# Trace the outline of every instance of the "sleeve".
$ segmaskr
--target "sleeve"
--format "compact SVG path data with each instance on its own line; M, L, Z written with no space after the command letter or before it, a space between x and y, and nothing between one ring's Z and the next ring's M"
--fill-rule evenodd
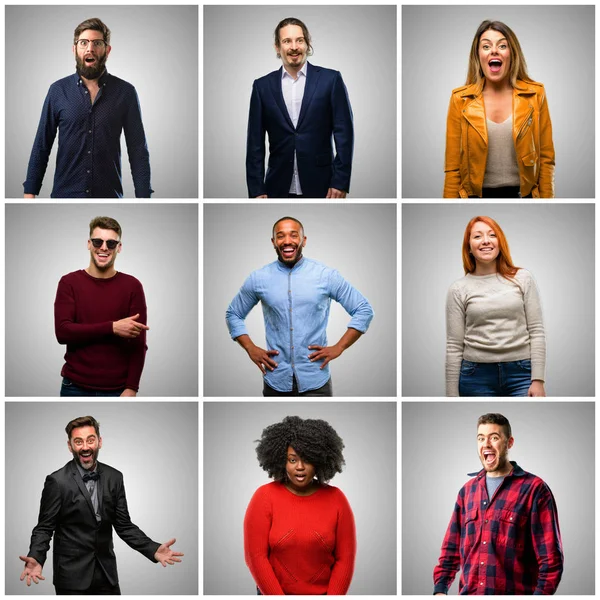
M441 593L447 594L450 587L460 567L461 518L461 497L459 493L442 545L438 563L434 569L433 577L434 581L434 594Z
M454 285L448 290L446 305L446 363L445 367L446 375L446 396L451 397L459 397L459 385L460 369L463 357L464 347L465 328L466 314L464 302L459 296L458 291Z
M140 553L153 562L159 562L153 557L160 545L152 540L136 525L131 520L128 509L123 479L120 477L117 492L115 514L115 519L113 523L113 527L120 538L132 548Z
M258 587L263 595L285 595L269 561L269 536L272 520L272 506L263 489L259 488L253 496L247 508L244 520L244 545L245 561Z
M45 99L37 131L29 161L26 179L24 183L24 193L38 195L41 189L49 158L56 135L58 124L58 117L55 113L52 100L52 86Z
M354 137L353 116L347 90L340 73L336 71L331 97L333 121L333 134L335 142L336 154L333 165L330 187L349 192L351 175L354 143Z
M130 345L130 356L128 373L125 387L137 391L139 390L139 385L145 361L145 357L147 349L146 340L146 332L144 329L137 338L125 341ZM147 325L147 309L143 287L139 281L136 286L131 295L129 315L140 314L138 322Z
M226 311L226 321L231 338L234 340L241 335L248 333L245 323L245 318L260 299L255 291L254 280L254 274L251 274L246 280L239 291L230 304Z
M538 580L534 595L551 595L555 593L560 582L563 570L563 552L556 505L552 493L546 484L543 484L534 499L531 517L531 531L534 550L538 564Z
M40 510L37 525L33 528L28 556L34 558L39 564L43 566L45 562L50 543L56 527L61 508L61 496L58 482L54 477L48 476L45 481L40 504Z
M151 189L151 175L148 149L144 129L142 122L141 111L139 99L136 91L134 87L128 100L128 104L124 122L124 131L135 193L136 198L150 198L154 190Z
M538 380L545 381L546 345L545 333L542 314L541 303L538 290L535 281L529 272L527 272L524 288L524 309L529 336L532 370L532 380Z
M335 562L332 569L327 592L327 595L346 595L351 582L354 570L356 551L356 533L354 516L350 506L344 494L340 491L338 520L336 534L336 545L334 554Z
M266 193L266 189L264 181L265 177L265 135L266 131L262 113L262 104L258 87L256 80L253 85L250 103L247 136L246 167L246 175L249 198L255 198Z
M551 198L555 197L554 175L555 171L555 155L552 134L552 128L546 96L544 89L540 103L540 115L539 119L540 137L540 163L539 186L540 197L545 198Z
M59 282L54 306L55 324L55 333L59 344L79 344L92 343L108 336L113 336L113 327L111 321L96 323L89 323L85 324L76 322L76 310L74 293L71 285L65 281L64 276Z
M330 274L329 283L329 294L331 298L340 303L345 310L352 317L347 328L353 328L365 334L373 318L374 314L373 309L368 300L349 283L343 278L337 270L332 270Z
M461 115L453 94L450 101L447 119L445 159L445 165L444 169L445 175L443 198L458 198L460 187L460 159L461 137Z

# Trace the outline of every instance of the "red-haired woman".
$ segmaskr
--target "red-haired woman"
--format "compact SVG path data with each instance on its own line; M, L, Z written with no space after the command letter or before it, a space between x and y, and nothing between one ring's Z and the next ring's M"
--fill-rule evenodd
M469 221L464 234L462 253L465 276L452 284L448 292L446 307L447 341L446 350L446 396L544 396L546 345L539 294L533 277L527 270L514 266L505 235L499 225L488 216L476 216Z
M517 38L513 31L502 22L485 20L479 27L472 42L466 85L452 90L447 122L444 198L470 197L499 198L524 197L543 198L554 197L554 171L555 159L551 124L544 86L529 77L524 56Z

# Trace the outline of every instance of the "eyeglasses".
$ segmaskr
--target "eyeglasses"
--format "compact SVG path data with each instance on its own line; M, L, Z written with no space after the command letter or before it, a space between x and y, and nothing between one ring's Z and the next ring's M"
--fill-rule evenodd
M104 243L106 243L108 249L113 250L121 243L119 240L103 240L99 238L94 238L89 240L93 245L97 249L101 248Z
M95 40L79 39L76 43L79 48L85 49L87 48L90 42L91 42L94 48L97 49L102 49L106 44L104 40L97 39Z

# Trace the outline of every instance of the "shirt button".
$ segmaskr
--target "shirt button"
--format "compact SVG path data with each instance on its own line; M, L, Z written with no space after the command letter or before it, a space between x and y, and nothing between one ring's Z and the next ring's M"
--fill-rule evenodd
M89 189L86 189L86 193L89 193ZM485 542L484 541L484 543L485 543Z
M487 542L485 541L483 541L484 546Z
M90 154L91 153L91 149L90 151L89 149L87 153Z
M89 170L87 170L88 175L91 171ZM486 522L487 522L487 521L486 520Z
M89 132L91 135L92 131L93 130L88 130L88 134Z
M86 89L85 94L88 94L88 92Z
M486 505L487 503L487 501L484 501L483 504Z
M488 522L487 518L485 521L486 525ZM88 172L89 172L89 171L88 170Z
M511 521L514 519L511 517L508 519Z
M293 328L290 328L290 331L293 331Z
M480 585L483 585L483 582L480 582Z
M485 564L482 560L480 564L483 565Z

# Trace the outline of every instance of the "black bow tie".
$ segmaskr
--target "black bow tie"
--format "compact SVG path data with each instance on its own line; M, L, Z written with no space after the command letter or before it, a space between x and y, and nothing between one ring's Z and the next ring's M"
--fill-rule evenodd
M89 481L96 481L100 478L98 473L94 471L94 472L87 474L83 475L83 481L87 483Z

